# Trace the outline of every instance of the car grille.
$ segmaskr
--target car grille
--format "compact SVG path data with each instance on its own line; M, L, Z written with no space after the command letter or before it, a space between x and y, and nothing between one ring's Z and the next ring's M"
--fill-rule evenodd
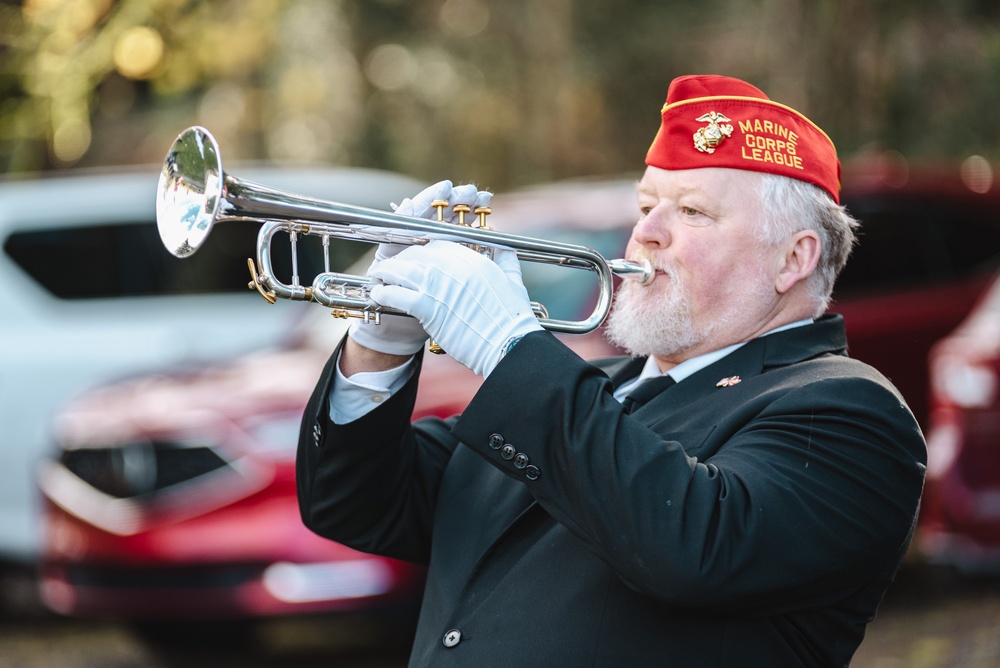
M112 448L87 448L64 450L60 458L61 463L72 473L91 486L107 495L118 498L133 498L154 493L228 466L228 462L209 447L166 442L138 442Z
M68 581L77 586L108 588L141 589L210 588L227 588L238 587L260 578L264 569L264 565L252 564L226 564L217 566L167 567L134 568L119 565L104 567L88 565L84 566L76 565L67 567L65 574Z

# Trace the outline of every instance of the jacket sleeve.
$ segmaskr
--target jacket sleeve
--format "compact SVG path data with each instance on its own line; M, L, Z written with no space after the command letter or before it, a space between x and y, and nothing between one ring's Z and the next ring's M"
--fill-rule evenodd
M339 346L328 362L303 415L296 460L296 478L299 507L303 522L315 533L358 550L417 563L427 563L435 498L440 478L457 443L450 434L450 421L427 418L418 434L409 423L416 395L420 363L408 383L379 407L349 424L337 425L330 421L328 403L340 350Z
M767 601L772 611L822 601L831 593L887 578L898 565L911 533L923 477L923 440L909 411L889 385L856 373L861 365L845 358L830 368L851 367L842 377L797 377L785 387L759 378L752 405L731 409L708 402L681 407L678 414L700 414L698 438L709 442L702 455L668 425L649 426L626 414L613 396L609 379L542 332L526 336L496 368L455 427L455 435L494 466L525 483L541 506L583 541L633 589L672 604L741 611ZM506 396L506 402L485 401L489 396ZM513 448L504 456L502 442Z

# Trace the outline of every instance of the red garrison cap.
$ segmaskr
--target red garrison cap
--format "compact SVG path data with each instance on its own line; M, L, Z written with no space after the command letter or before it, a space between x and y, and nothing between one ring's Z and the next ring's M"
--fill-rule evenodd
M741 80L717 75L690 75L674 79L670 85L662 112L662 124L646 156L646 164L668 170L720 167L764 172L786 176L812 183L828 192L839 205L841 168L833 142L819 127L797 111L772 101L759 89Z

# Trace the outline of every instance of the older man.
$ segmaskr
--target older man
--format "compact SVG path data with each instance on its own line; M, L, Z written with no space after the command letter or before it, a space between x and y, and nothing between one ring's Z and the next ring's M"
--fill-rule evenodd
M411 666L847 666L908 545L922 487L925 453L919 428L898 392L875 370L848 357L842 318L825 312L834 281L853 245L855 223L839 204L839 163L831 140L809 120L745 82L720 76L690 76L673 81L637 192L640 215L627 250L629 259L650 261L657 274L649 284L626 282L618 294L607 332L631 356L586 363L540 328L530 309L514 254L500 251L494 262L456 243L434 242L423 247L382 248L369 274L385 283L372 291L373 300L415 315L376 327L357 325L331 358L305 414L299 450L299 496L304 522L318 533L363 550L428 564L428 577ZM429 335L455 358L487 378L462 417L409 422L418 380L421 346ZM402 204L400 211L419 216L433 197L482 204L489 195L443 183ZM369 410L374 391L389 398Z

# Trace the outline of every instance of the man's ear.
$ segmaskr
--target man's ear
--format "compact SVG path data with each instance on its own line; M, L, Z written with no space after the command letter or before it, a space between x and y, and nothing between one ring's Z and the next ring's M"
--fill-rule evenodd
M821 244L818 234L812 230L801 230L791 237L786 246L785 252L781 259L781 265L775 281L775 287L778 293L785 293L792 289L796 284L807 279L817 267L821 252Z

